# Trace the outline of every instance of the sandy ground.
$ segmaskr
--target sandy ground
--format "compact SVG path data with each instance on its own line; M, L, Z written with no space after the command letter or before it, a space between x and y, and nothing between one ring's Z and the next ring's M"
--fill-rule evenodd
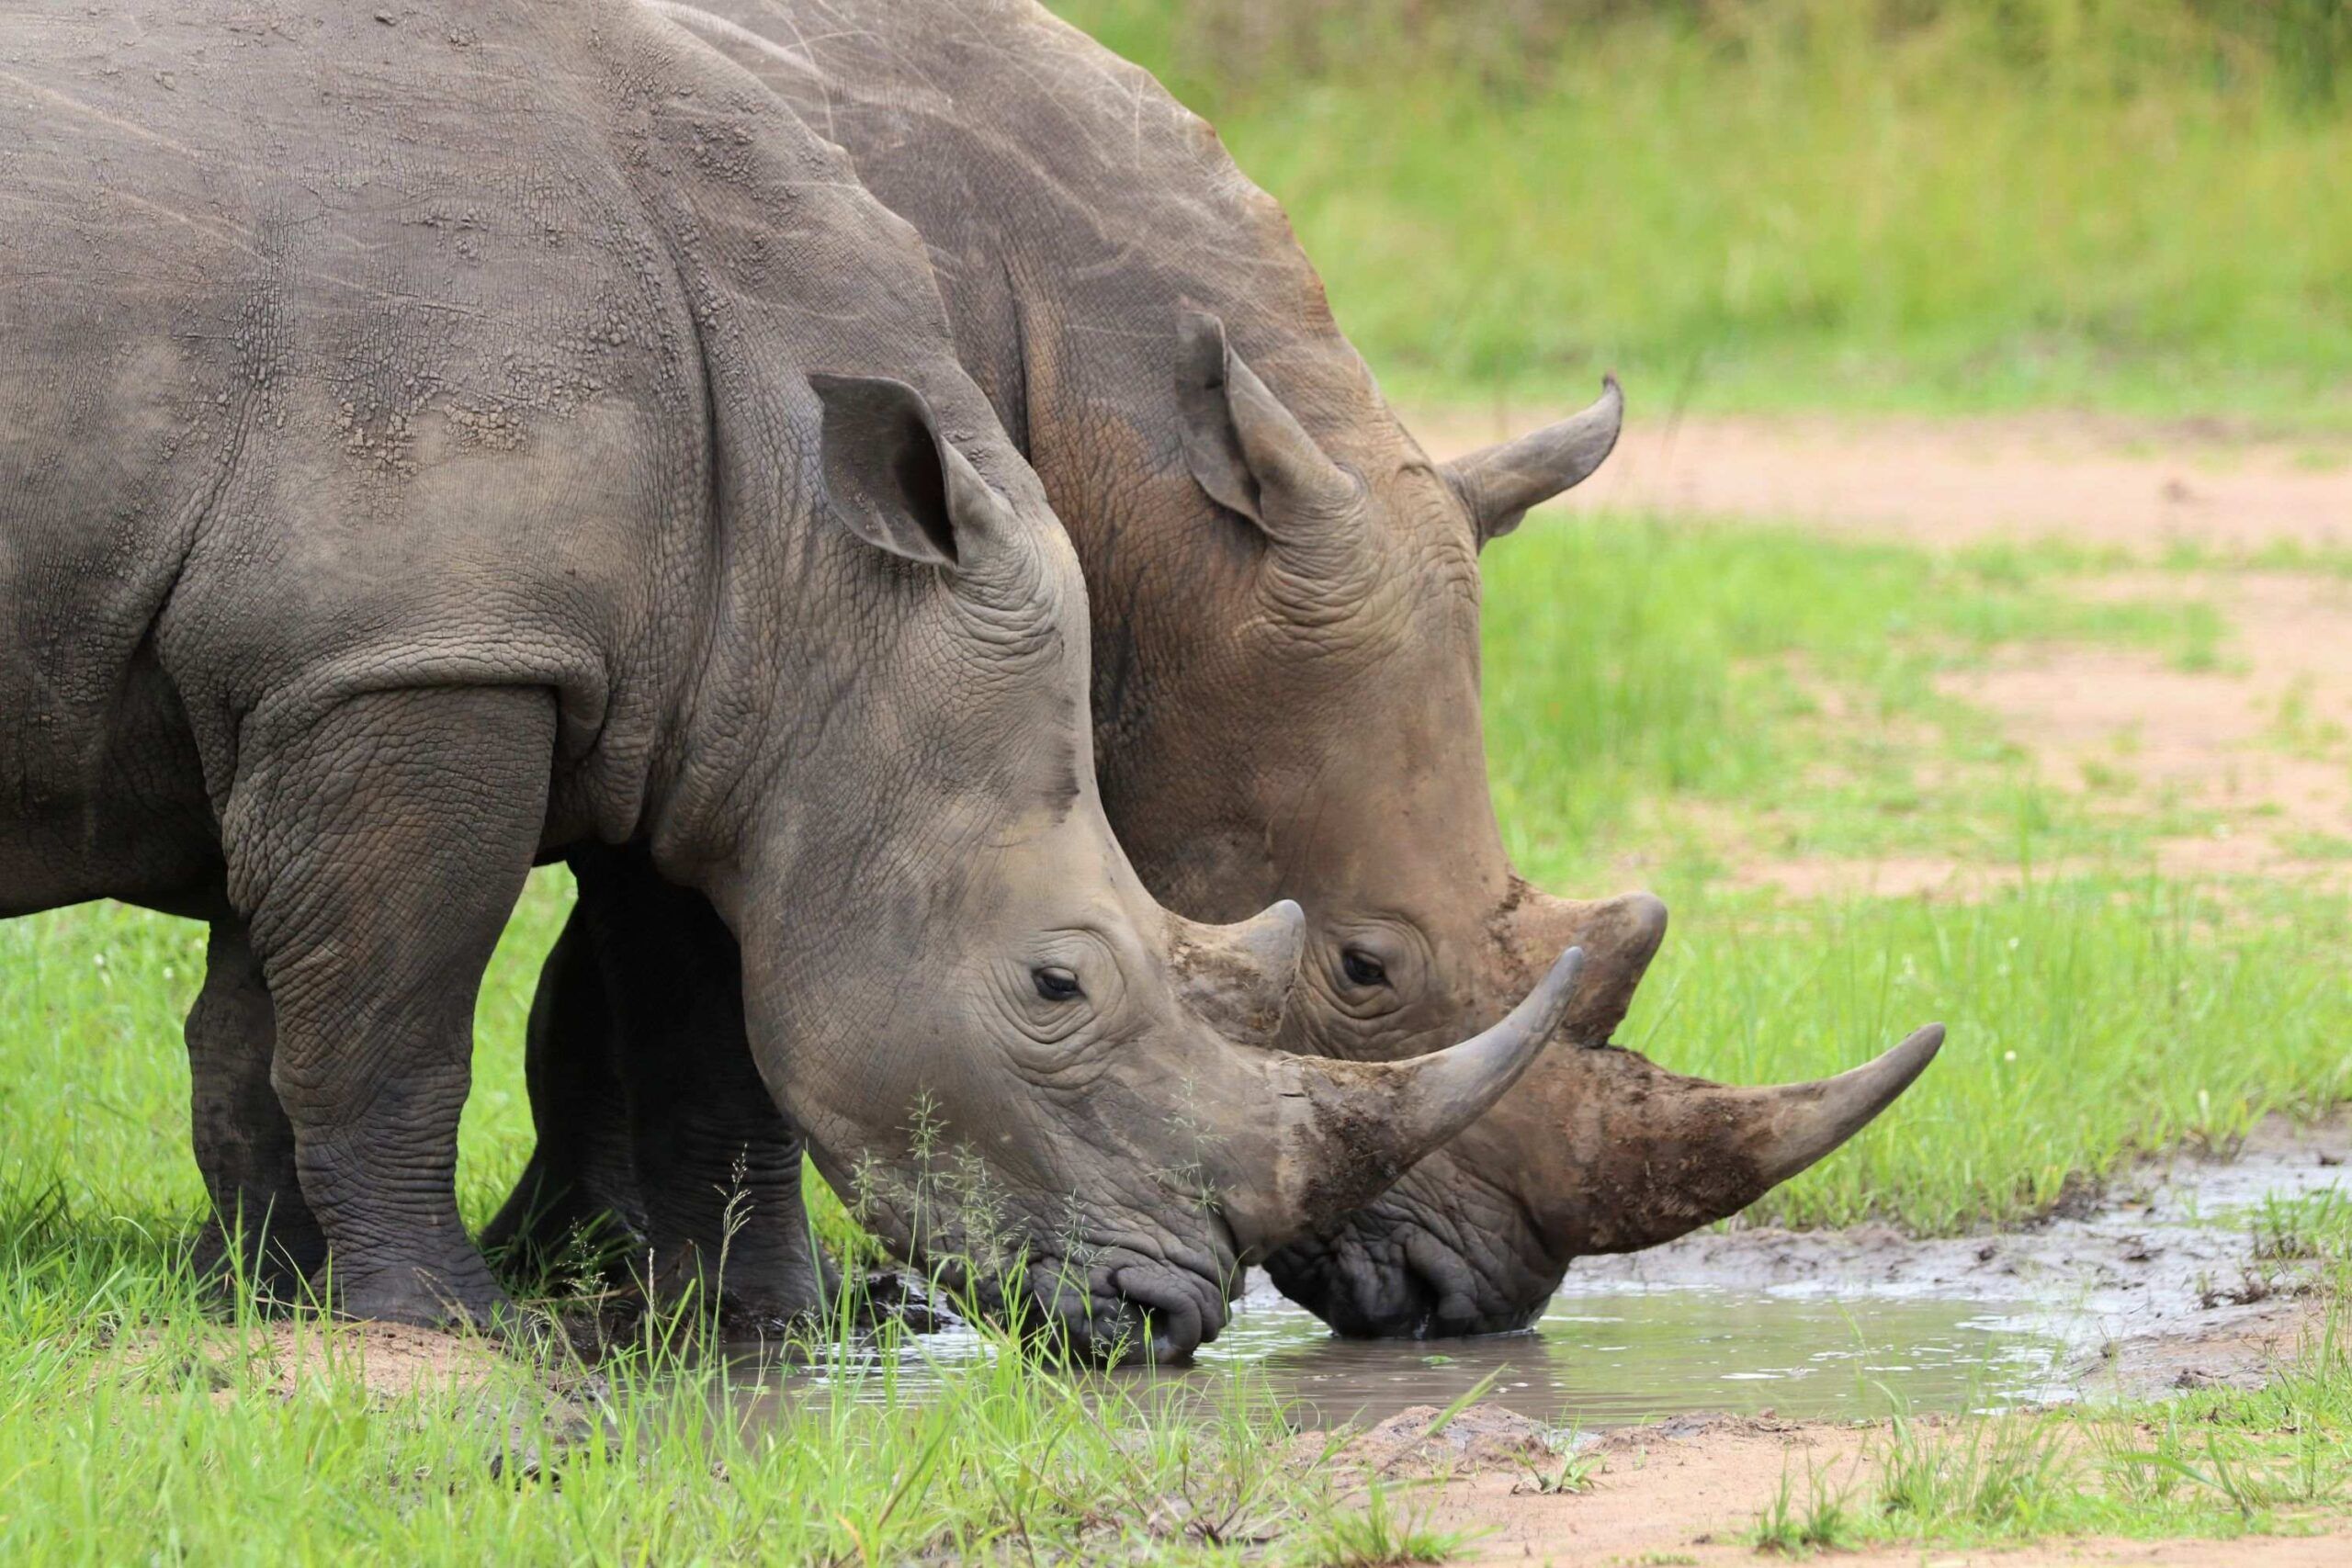
M491 1340L386 1323L322 1323L308 1316L258 1322L246 1326L209 1325L191 1340L144 1335L120 1343L117 1352L132 1366L202 1363L218 1389L215 1399L229 1399L254 1382L275 1398L293 1399L308 1388L355 1382L370 1394L384 1398L445 1392L464 1395L480 1393L514 1382L522 1364Z
M1501 1453L1452 1460L1453 1478L1417 1489L1401 1473L1430 1465L1395 1464L1388 1472L1393 1500L1436 1529L1474 1534L1456 1562L1611 1565L1754 1563L1764 1560L1746 1540L1758 1515L1773 1506L1785 1483L1799 1509L1819 1476L1827 1490L1865 1488L1877 1473L1872 1432L1849 1427L1720 1418L1619 1430L1589 1451L1600 1461L1585 1491L1546 1495L1532 1483L1524 1468ZM2175 1541L2070 1540L1997 1550L1913 1545L1834 1554L1832 1562L1914 1565L2124 1563L2171 1564L2182 1568L2341 1568L2352 1560L2352 1533L2331 1530L2326 1534Z
M1920 1244L1879 1226L1821 1234L1759 1229L1702 1233L1640 1256L1579 1261L1568 1289L1710 1285L1858 1297L1942 1294L2014 1307L2018 1325L2070 1344L2063 1381L2091 1394L2148 1395L2225 1382L2252 1387L2300 1347L2324 1308L2290 1268L2256 1261L2252 1235L2233 1222L2214 1222L2267 1194L2307 1193L2339 1182L2352 1155L2352 1122L2300 1129L2270 1122L2229 1162L2183 1156L2148 1166L2105 1208L2025 1230ZM1560 1472L1555 1432L1507 1410L1477 1405L1430 1438L1434 1408L1421 1406L1384 1422L1343 1450L1343 1480L1357 1489L1375 1481L1389 1492L1392 1509L1437 1529L1473 1533L1461 1561L1615 1564L1755 1562L1746 1538L1786 1486L1798 1511L1818 1492L1863 1499L1879 1475L1884 1427L1698 1415L1606 1432L1579 1451L1593 1467L1583 1490L1546 1493L1536 1477ZM2217 1541L2064 1541L2002 1551L1914 1547L1838 1554L1838 1562L1914 1563L2344 1564L2352 1562L2352 1530L2338 1523L2335 1534Z

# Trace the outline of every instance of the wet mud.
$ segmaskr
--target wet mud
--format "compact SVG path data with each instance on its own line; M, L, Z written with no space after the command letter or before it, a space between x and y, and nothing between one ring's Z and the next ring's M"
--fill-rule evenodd
M2317 1264L2278 1255L2279 1237L2265 1229L2263 1204L2313 1199L2335 1190L2352 1199L2352 1121L2298 1129L2276 1118L2260 1125L2231 1159L2180 1155L2132 1170L2076 1213L2020 1229L1923 1241L1885 1226L1799 1233L1760 1227L1702 1233L1644 1253L1577 1262L1562 1299L1734 1289L1783 1301L1836 1300L1858 1310L1873 1303L1965 1299L1984 1309L1974 1322L1997 1334L2057 1348L2042 1399L2147 1393L2212 1383L2256 1384L2295 1343L2316 1310Z

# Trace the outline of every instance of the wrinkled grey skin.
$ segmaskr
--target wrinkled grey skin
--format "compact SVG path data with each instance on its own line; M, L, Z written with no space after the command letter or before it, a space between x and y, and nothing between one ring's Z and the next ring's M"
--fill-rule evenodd
M1276 204L1236 170L1211 130L1131 67L1023 0L719 0L670 11L740 62L848 151L869 186L924 235L963 356L1071 529L1093 597L1095 738L1107 810L1148 886L1195 917L1229 919L1273 897L1295 897L1312 914L1302 987L1278 1040L1288 1048L1356 1061L1408 1059L1495 1021L1563 945L1582 944L1590 968L1556 1050L1466 1135L1414 1169L1377 1204L1272 1258L1277 1283L1345 1333L1420 1335L1514 1329L1539 1314L1574 1256L1652 1244L1736 1210L1849 1136L1916 1077L1934 1045L1918 1040L1838 1085L1743 1091L1676 1076L1607 1043L1665 932L1665 908L1643 894L1592 904L1547 897L1520 878L1504 851L1487 792L1478 704L1480 549L1606 457L1622 412L1614 385L1583 415L1445 467L1426 458L1332 321L1319 284ZM569 1093L537 1097L545 1150L502 1221L501 1238L528 1242L535 1202L564 1226L606 1207L630 1213L624 1089L594 1087L579 1058L616 1059L645 1010L627 1006L628 974L598 975L571 938L548 965L533 1056Z
M748 1051L676 1079L731 1089L721 1118L768 1136L804 1127L829 1178L914 1171L909 1122L927 1104L998 1204L991 1243L1079 1348L1143 1348L1179 1356L1216 1330L1239 1262L1357 1201L1492 1100L1556 1021L1576 964L1566 961L1510 1031L1378 1079L1233 1044L1185 1005L1178 942L1242 973L1218 1002L1260 1008L1296 958L1295 908L1230 933L1178 923L1147 896L1105 823L1089 756L1085 588L1037 483L954 357L921 245L772 95L669 22L628 3L299 9L217 0L102 16L60 4L0 22L0 915L112 896L211 921L209 975L189 1022L197 1151L219 1213L265 1278L325 1285L349 1314L423 1322L493 1319L502 1298L453 1204L454 1157L479 978L533 861L576 849L589 886L648 879L695 898L736 946L712 981ZM878 1224L910 1251L972 1238L879 1192ZM686 1269L717 1243L709 1200L664 1191Z

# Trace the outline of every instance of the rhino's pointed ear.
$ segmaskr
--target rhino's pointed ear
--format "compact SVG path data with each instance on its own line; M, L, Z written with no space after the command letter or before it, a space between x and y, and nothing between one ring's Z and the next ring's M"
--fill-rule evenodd
M1479 450L1445 466L1444 474L1472 513L1481 544L1516 529L1529 509L1572 489L1598 468L1614 446L1622 426L1623 398L1612 373L1605 378L1602 396L1582 412L1513 441Z
M1177 394L1185 461L1196 481L1217 503L1254 523L1279 544L1291 533L1342 513L1356 492L1351 478L1326 456L1296 419L1228 345L1223 322L1213 314L1188 309L1179 321Z
M825 492L840 523L865 542L908 560L955 567L975 541L1001 527L1008 509L965 457L943 436L931 406L916 389L892 378L816 373L808 378L822 408L821 446Z

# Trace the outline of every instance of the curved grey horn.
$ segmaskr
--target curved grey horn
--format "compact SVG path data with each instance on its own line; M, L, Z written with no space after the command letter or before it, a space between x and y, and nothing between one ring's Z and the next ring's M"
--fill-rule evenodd
M1304 1056L1272 1057L1270 1067L1279 1096L1277 1115L1264 1145L1249 1140L1259 1168L1230 1190L1224 1207L1243 1247L1264 1249L1362 1206L1391 1185L1404 1171L1479 1118L1516 1082L1553 1037L1574 998L1585 958L1581 948L1564 953L1512 1013L1482 1033L1448 1049L1401 1061L1368 1063Z
M1516 529L1529 509L1569 490L1594 473L1613 449L1622 428L1623 406L1623 391L1613 373L1605 378L1602 396L1580 413L1509 442L1481 449L1445 465L1443 471L1475 519L1480 544Z
M1942 1024L1929 1024L1871 1062L1829 1078L1808 1083L1752 1089L1720 1088L1715 1097L1736 1120L1758 1179L1770 1187L1797 1175L1845 1143L1902 1094L1937 1055L1946 1035Z

